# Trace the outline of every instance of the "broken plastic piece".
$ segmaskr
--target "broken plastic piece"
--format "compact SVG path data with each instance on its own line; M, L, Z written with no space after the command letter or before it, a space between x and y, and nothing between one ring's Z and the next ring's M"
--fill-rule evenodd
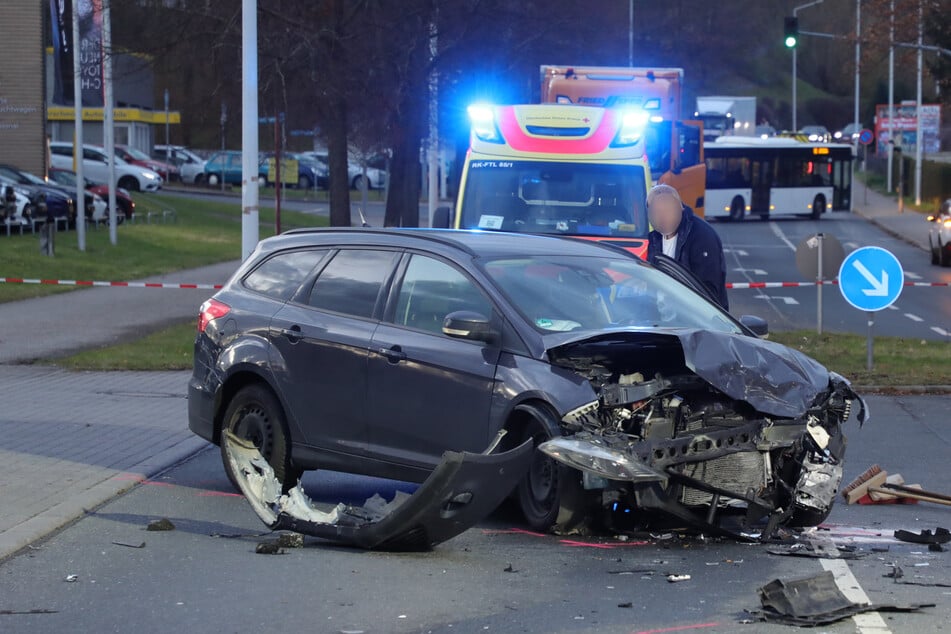
M170 531L175 529L174 525L171 521L166 518L162 518L160 519L151 521L147 526L146 531Z
M671 574L667 576L667 581L673 583L679 582L686 581L691 579L691 575L687 574Z
M905 530L901 529L894 531L894 537L901 541L922 544L943 544L951 541L951 533L947 528L937 527L933 533L930 529L923 530L918 534Z
M413 495L399 494L389 503L377 494L361 508L340 504L327 513L315 507L299 483L285 495L281 495L281 486L272 469L254 445L226 431L222 437L222 443L239 487L260 519L272 530L288 530L363 548L398 551L426 550L463 532L491 513L506 498L530 467L534 449L530 440L507 452L489 455L446 451L437 467Z
M759 589L762 609L748 612L763 620L795 625L807 626L826 625L860 613L874 611L913 611L925 607L934 607L935 604L910 604L906 605L884 604L861 604L852 602L844 596L836 584L832 571L825 571L815 576L789 581L775 579Z

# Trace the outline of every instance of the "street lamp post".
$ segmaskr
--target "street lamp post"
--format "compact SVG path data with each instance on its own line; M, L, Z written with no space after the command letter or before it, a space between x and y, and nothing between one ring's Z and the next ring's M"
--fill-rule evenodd
M792 131L795 132L798 130L797 110L797 61L798 41L792 47ZM798 12L805 9L822 3L825 0L814 0L814 1L793 8L793 17L798 19Z

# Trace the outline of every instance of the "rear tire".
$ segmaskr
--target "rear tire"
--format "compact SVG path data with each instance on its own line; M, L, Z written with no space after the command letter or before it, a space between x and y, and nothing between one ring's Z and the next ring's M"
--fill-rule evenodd
M352 187L354 190L361 191L365 178L362 174L354 177L352 181ZM372 189L368 180L367 181L367 190Z
M930 235L929 238L929 251L931 258L931 265L937 265L940 263L939 254L932 242Z
M214 187L218 185L220 181L218 174L209 174L207 177L207 182L209 186Z
M294 467L290 461L290 444L283 409L273 392L263 385L250 385L239 390L229 402L222 421L222 431L229 430L240 438L253 442L267 462L274 470L275 477L282 483L282 491L286 492L297 484L303 471ZM224 449L224 443L221 443L221 454L225 471L234 488L240 490Z
M939 240L938 248L938 252L939 262L942 267L947 267L951 266L951 246L946 244L942 245Z
M312 185L311 179L305 175L306 176L300 176L298 182L298 189L306 190L311 189Z
M826 210L826 200L824 196L818 194L814 200L810 217L814 220L820 220L822 215Z

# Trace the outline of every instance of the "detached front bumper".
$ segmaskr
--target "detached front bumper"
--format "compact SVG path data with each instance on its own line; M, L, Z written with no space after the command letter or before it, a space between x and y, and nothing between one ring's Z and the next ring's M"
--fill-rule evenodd
M440 464L412 496L397 496L388 503L377 494L360 507L339 504L329 512L319 511L307 497L300 483L284 495L272 469L253 445L225 431L221 441L241 490L260 519L272 530L289 530L362 548L393 551L424 551L463 532L487 516L499 506L529 469L534 449L531 440L514 449L500 454L476 454L446 451Z

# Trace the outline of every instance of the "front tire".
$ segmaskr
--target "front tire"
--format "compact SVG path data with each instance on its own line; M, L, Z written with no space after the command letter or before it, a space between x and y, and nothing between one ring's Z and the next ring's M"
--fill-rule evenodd
M929 238L929 251L931 258L931 265L937 265L940 263L939 256L939 251L935 247L932 242L930 235Z
M302 472L290 463L290 444L283 409L271 390L261 385L250 385L238 391L229 403L222 420L222 430L229 430L241 439L251 441L274 470L275 477L282 483L282 490L286 492L297 484ZM221 454L226 474L234 487L240 490L226 454L223 443L221 443Z
M140 191L139 181L134 177L130 176L125 176L120 178L117 184L118 187L130 191L135 192Z
M737 222L743 220L745 213L745 207L743 199L737 195L731 203L729 219L732 221Z
M352 187L354 190L361 191L364 183L366 180L367 190L372 189L368 180L362 174L354 177L352 181Z
M942 245L939 238L938 248L938 252L939 262L942 267L947 267L951 266L951 245Z
M297 185L298 189L305 190L311 189L312 185L311 179L305 175L299 177L298 183Z
M214 187L218 185L220 181L218 174L209 174L207 177L207 182L209 186Z

